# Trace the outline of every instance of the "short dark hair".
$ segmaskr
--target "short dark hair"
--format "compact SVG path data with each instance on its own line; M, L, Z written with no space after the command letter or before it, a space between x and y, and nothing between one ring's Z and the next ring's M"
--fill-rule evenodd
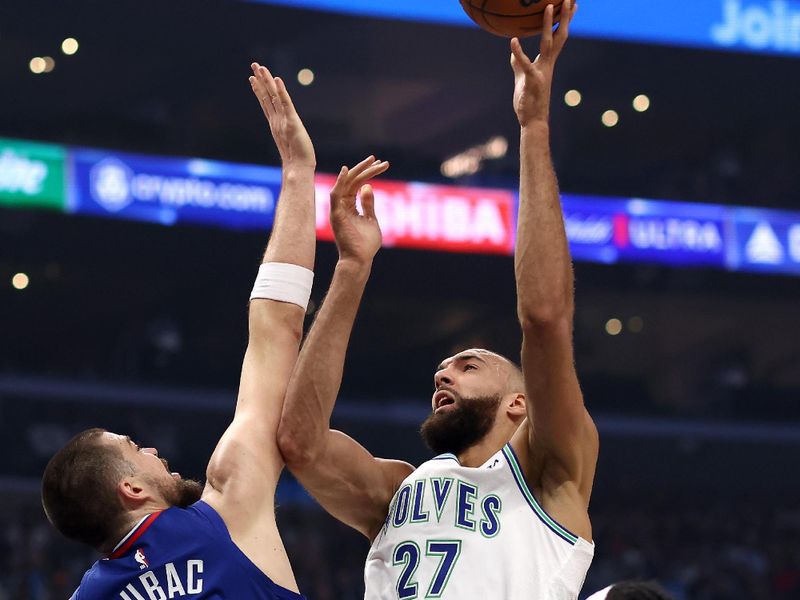
M116 486L123 477L134 474L134 465L125 459L120 449L102 441L104 429L94 428L79 433L51 458L45 470L42 481L42 505L49 521L66 537L89 545L101 550L124 525L125 511L116 491Z
M606 596L606 600L674 600L661 586L654 582L629 581L615 584Z

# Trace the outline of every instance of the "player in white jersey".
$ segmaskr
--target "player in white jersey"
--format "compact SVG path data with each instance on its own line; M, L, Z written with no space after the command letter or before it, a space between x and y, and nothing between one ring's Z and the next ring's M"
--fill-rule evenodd
M553 71L575 9L571 0L565 0L561 26L553 33L553 7L547 7L539 58L531 62L516 39L510 43L515 81L514 106L521 128L520 203L515 264L519 319L523 335L522 370L507 359L486 350L467 350L443 361L436 372L431 414L422 427L423 438L438 455L417 469L401 461L378 459L344 433L330 430L329 421L341 380L345 352L360 299L381 240L370 187L361 190L364 215L357 213L356 194L360 188L359 169L343 169L331 194L331 219L340 255L330 290L303 347L288 390L278 434L279 446L291 471L329 513L366 535L372 543L365 569L366 599L407 600L419 598L502 600L576 599L594 552L588 509L598 450L597 431L585 407L573 363L572 326L574 308L572 267L549 145L549 105Z

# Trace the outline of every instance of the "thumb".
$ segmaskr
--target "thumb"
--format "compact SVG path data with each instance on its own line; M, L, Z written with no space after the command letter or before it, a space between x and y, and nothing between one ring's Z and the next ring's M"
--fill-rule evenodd
M518 39L519 38L513 38L510 43L511 55L510 61L512 68L516 74L523 72L526 65L530 64L530 60L524 52Z
M372 186L367 184L361 188L360 192L362 209L365 216L376 220L376 216L374 208L374 194Z

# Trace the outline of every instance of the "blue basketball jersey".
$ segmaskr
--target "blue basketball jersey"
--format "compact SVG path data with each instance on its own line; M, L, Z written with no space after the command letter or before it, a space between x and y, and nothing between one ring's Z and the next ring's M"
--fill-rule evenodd
M223 520L215 510L202 500L185 509L173 507L146 517L127 535L109 557L99 560L86 573L71 600L166 600L174 598L260 600L304 600L303 596L279 586L263 573L234 543Z

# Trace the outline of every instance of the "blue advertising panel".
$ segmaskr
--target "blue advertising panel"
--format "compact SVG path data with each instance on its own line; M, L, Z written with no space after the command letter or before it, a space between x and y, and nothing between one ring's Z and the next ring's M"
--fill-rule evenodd
M731 255L730 268L734 270L775 273L782 273L800 275L800 213L762 209L744 208L735 208L734 213L734 227L735 239L731 241Z
M741 51L786 54L800 56L800 0L703 0L687 5L667 1L618 0L607 2L596 0L581 0L579 14L572 26L571 32L578 36ZM456 0L250 0L250 1L381 17L474 26Z
M72 184L67 201L67 212L100 216L147 221L170 225L181 223L211 224L239 229L269 228L272 224L281 182L280 168L236 164L197 159L184 159L146 156L92 149L76 149L71 152Z
M562 205L567 236L574 260L612 264L622 262L661 264L672 266L701 266L737 271L782 274L800 276L800 212L654 200L562 194ZM67 148L64 173L66 184L65 212L166 224L195 223L238 229L269 229L272 225L281 183L281 168L196 159L157 157L86 148ZM483 238L468 245L462 236L473 229L479 237L490 231L501 235L501 252L510 254L516 222L516 198L512 191L427 185L411 182L383 182L376 189L389 194L383 199L400 212L392 217L405 228L410 217L431 244L421 246L411 238L395 238L396 247L421 247L454 251L488 251ZM331 175L317 174L317 229L321 239L331 239L324 199L335 177ZM460 242L454 245L447 236L451 229L458 232ZM463 220L450 222L454 215Z
M650 262L672 265L692 265L724 268L726 264L726 209L722 206L635 199L630 200L563 195L562 202L568 239L575 259L606 263L624 262Z

